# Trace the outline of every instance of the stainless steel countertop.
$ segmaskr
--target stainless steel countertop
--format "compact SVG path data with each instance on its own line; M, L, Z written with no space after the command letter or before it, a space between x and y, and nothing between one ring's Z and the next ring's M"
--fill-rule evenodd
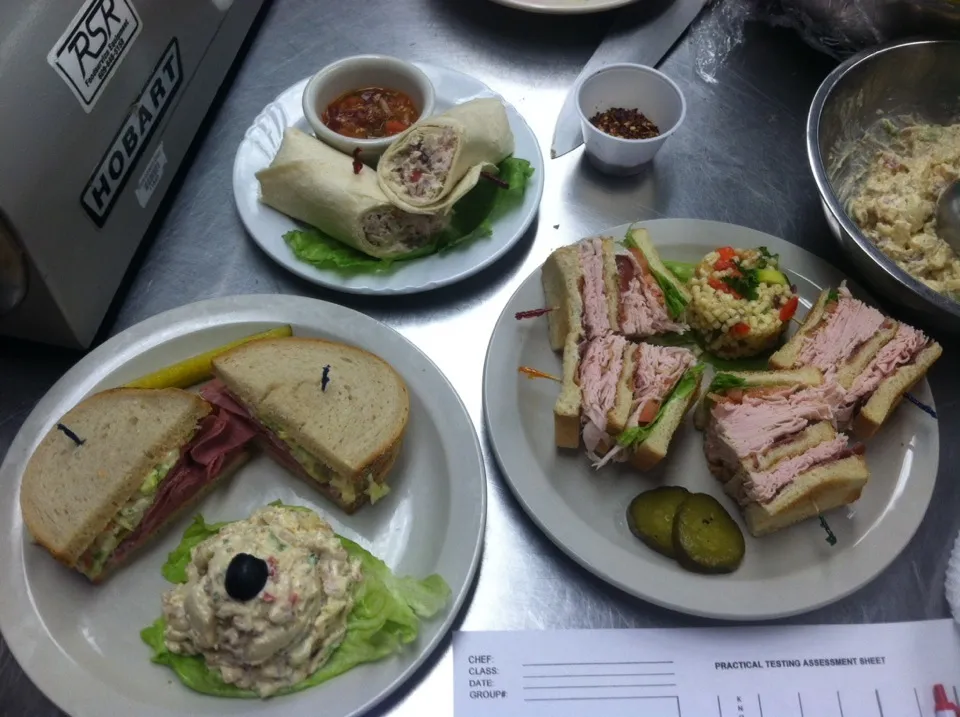
M286 293L312 296L354 307L393 326L421 347L453 381L482 434L481 381L484 352L497 316L521 280L535 270L553 248L599 230L633 220L660 217L698 217L740 224L778 235L846 268L822 215L804 153L803 126L809 101L833 62L811 51L790 33L749 25L745 42L721 65L715 85L703 81L694 70L696 54L709 40L707 27L696 26L661 66L687 94L688 112L684 127L666 144L649 173L630 180L610 180L595 173L581 159L582 149L547 164L546 185L539 221L511 253L478 276L447 289L408 298L373 299L333 293L299 280L270 261L246 236L232 203L231 172L234 153L249 122L277 93L337 57L374 50L447 65L479 77L517 106L536 132L547 157L555 117L566 91L617 15L562 17L528 15L482 0L367 0L349 4L336 0L278 0L269 12L222 103L213 115L167 214L108 325L110 335L161 311L212 296L251 293ZM465 630L688 626L708 623L644 604L602 583L564 557L534 526L515 502L486 447L490 495L485 551L477 585L458 626ZM959 463L960 381L951 371L960 343L944 342L947 357L934 368L932 379L942 434L941 477L925 522L905 552L872 584L837 604L788 621L792 623L857 623L941 618L948 614L942 588L949 547L960 528L960 484L948 470ZM33 404L80 355L75 352L0 340L0 455L5 452ZM452 662L449 642L380 713L400 716L449 715L452 711ZM28 681L0 640L0 716L49 717L62 714Z

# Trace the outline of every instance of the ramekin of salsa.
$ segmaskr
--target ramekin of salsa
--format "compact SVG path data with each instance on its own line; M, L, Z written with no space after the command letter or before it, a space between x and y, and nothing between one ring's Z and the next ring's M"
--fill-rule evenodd
M372 165L397 136L421 119L433 115L436 91L426 73L413 63L383 55L363 55L345 58L328 65L309 80L303 92L302 105L304 115L319 140L347 155L358 155L361 161Z
M368 87L343 93L322 111L321 120L328 128L344 136L358 139L381 138L399 134L416 122L420 115L420 110L409 96L402 91L378 87Z

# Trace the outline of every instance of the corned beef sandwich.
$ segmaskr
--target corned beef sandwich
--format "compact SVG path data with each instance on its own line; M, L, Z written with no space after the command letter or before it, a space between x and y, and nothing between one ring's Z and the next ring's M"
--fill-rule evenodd
M691 298L686 289L663 264L650 241L645 229L632 229L624 242L625 249L619 251L611 238L592 238L555 250L542 267L542 282L548 307L555 308L548 314L550 345L556 351L563 349L568 336L572 334L579 340L599 338L609 333L622 334L633 341L661 334L685 332L688 328L684 322L685 307Z
M579 343L573 335L568 338L564 352L563 383L555 408L555 439L558 447L579 448L581 436L586 450L598 468L611 461L627 461L640 470L649 469L665 457L672 438L689 408L697 398L703 367L689 349L632 342L620 335L609 334Z
M28 463L21 486L20 503L25 526L34 539L59 561L98 583L247 459L246 446L255 434L248 425L189 392L178 389L135 389L119 388L95 394L71 409L42 440Z
M894 410L906 392L924 376L943 351L940 345L918 330L893 320L853 297L843 282L838 290L824 290L795 336L770 358L770 367L781 369L812 365L822 371L828 381L836 381L844 390L845 396L837 410L837 421L841 430L850 430L859 440L871 437Z
M818 369L808 367L800 370L777 372L721 372L716 375L704 397L705 431L704 449L710 470L724 485L725 491L739 503L751 534L759 537L857 500L870 475L860 446L849 446L845 437L836 432L837 413L844 399L844 391L836 382L825 380Z

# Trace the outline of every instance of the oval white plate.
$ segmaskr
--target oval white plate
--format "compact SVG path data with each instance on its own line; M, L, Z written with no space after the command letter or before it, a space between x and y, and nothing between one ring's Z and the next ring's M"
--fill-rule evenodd
M690 573L641 544L628 530L625 511L631 499L643 490L667 483L715 495L742 524L738 511L705 466L701 434L693 428L690 416L675 436L666 460L646 476L619 465L593 471L584 455L558 451L554 445L552 411L558 388L550 380L528 380L516 371L520 365L531 366L556 375L561 371L560 356L549 349L545 318L515 321L514 312L543 306L539 269L522 284L504 309L493 334L486 359L483 388L485 416L494 452L512 489L529 516L570 557L612 585L655 604L691 614L724 619L770 619L812 610L848 595L878 575L906 546L925 514L937 477L939 436L937 422L906 401L868 445L866 456L872 474L851 519L843 509L831 512L827 517L840 542L831 548L815 519L758 540L747 536L747 553L740 569L728 576L704 576ZM644 222L663 259L696 262L717 246L766 247L778 254L808 309L823 286L838 284L843 277L823 261L794 245L754 230L716 222L670 219ZM926 380L911 392L932 407L933 403ZM604 233L618 239L626 235L627 224Z
M160 314L117 335L86 356L61 379L36 406L15 439L0 471L0 508L3 528L0 550L0 629L23 670L52 701L74 717L208 715L274 715L286 717L353 717L370 709L407 680L446 634L465 598L479 562L485 522L486 486L481 451L472 422L458 395L437 367L405 338L379 322L341 306L299 297L261 295L211 299ZM93 391L120 385L136 377L243 336L289 322L297 335L332 338L370 350L389 362L405 378L412 400L407 438L389 481L394 490L382 501L347 517L301 480L290 475L264 455L258 455L197 508L209 521L240 519L273 500L313 506L342 534L362 544L398 573L422 577L437 571L452 587L452 602L433 620L423 622L418 640L397 656L357 668L312 690L267 701L211 698L188 691L167 668L151 664L149 650L138 633L160 615L160 595L168 587L159 570L193 515L181 520L133 562L98 588L59 564L25 537L19 509L19 486L24 467L40 439L63 413Z
M637 0L492 0L499 4L517 9L546 14L584 14L609 10L621 7L637 2Z
M516 109L504 101L515 140L515 156L529 161L535 170L525 190L523 202L494 220L491 236L468 242L441 253L397 264L392 270L379 274L343 274L330 270L322 270L298 260L283 240L284 233L301 227L297 222L260 202L256 172L269 165L280 145L284 128L292 126L313 134L302 113L301 99L308 77L287 89L262 111L248 130L238 149L233 169L233 186L235 199L242 221L254 241L277 263L301 277L316 284L350 293L377 295L393 295L417 293L446 286L469 277L493 263L521 239L536 217L543 191L544 165L540 148L534 133ZM416 63L429 77L436 89L436 112L440 113L457 104L481 97L500 97L479 80L454 70L421 63Z

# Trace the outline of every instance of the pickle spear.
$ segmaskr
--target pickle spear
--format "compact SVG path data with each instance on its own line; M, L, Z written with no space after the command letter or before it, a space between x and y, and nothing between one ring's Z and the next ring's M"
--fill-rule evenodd
M124 388L148 388L152 389L169 388L186 388L212 377L212 359L232 348L254 340L288 337L292 335L292 328L288 324L256 334L251 335L166 367L126 384Z
M670 558L675 558L673 539L674 520L680 505L691 495L686 489L678 486L663 486L642 492L632 500L627 510L627 521L632 533L649 547Z
M738 568L745 554L745 543L743 534L738 525L717 500L708 494L698 493L690 495L682 504L675 515L672 535L675 557L682 567L697 572L718 574L732 572Z

